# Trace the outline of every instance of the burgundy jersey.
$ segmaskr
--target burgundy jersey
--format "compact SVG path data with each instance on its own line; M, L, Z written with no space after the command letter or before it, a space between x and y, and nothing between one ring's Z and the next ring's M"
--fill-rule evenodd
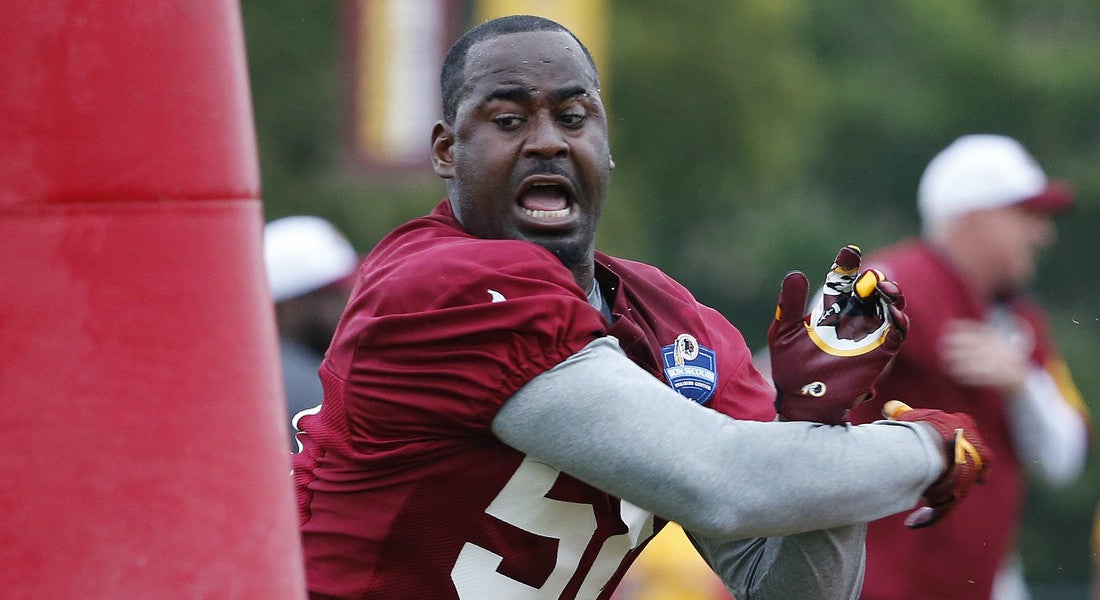
M862 598L872 600L921 598L988 599L997 570L1013 546L1023 494L1024 477L1012 444L1004 396L993 389L964 386L951 379L940 362L938 348L947 321L964 318L983 321L990 307L974 297L955 270L921 242L906 242L869 257L866 264L881 270L902 287L911 326L901 350L890 367L876 383L876 397L851 411L853 424L880 419L883 402L898 399L915 408L929 408L970 414L998 461L982 485L971 487L968 498L934 526L915 530L904 527L904 513L870 523L867 538L867 564ZM1030 338L1033 362L1044 366L1057 357L1040 310L1020 297L1007 304L1016 319L1014 330Z
M326 394L318 412L298 418L302 448L293 461L309 587L314 598L399 598L433 600L484 598L607 598L640 547L663 525L650 514L524 455L494 438L489 426L500 407L523 385L604 334L616 335L628 357L686 397L738 418L772 420L774 391L752 366L749 351L740 333L716 312L697 303L684 288L653 267L598 255L596 277L613 302L614 324L608 325L558 259L544 248L524 241L478 239L460 230L445 200L429 215L406 224L386 237L365 260L347 309L320 371Z

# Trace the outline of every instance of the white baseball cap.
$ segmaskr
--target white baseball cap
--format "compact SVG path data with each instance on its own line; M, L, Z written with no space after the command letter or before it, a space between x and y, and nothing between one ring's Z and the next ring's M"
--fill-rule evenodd
M1061 181L1049 181L1037 162L1017 140L1003 135L987 134L973 134L960 137L931 160L921 179L918 190L918 207L922 220L926 222L941 220L971 212L1017 204L1045 213L1058 213L1072 205L1073 193L1068 184Z
M344 235L328 221L314 216L289 216L272 221L264 227L264 257L268 280L274 301L279 302L293 298L341 281L353 274L359 263L359 256Z

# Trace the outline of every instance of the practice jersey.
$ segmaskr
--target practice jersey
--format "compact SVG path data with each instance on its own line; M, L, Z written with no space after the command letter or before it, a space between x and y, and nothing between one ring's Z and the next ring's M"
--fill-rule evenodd
M862 597L871 600L914 598L989 599L995 574L1014 545L1024 489L1024 476L1013 443L1005 404L1008 400L995 389L963 386L949 376L940 361L939 344L947 323L954 319L985 320L991 307L974 296L955 270L926 245L912 240L870 256L865 262L899 283L906 298L905 312L910 318L911 327L896 359L876 383L876 398L851 410L852 423L862 423L880 419L882 404L894 398L915 407L971 414L997 461L982 485L972 487L965 502L957 504L945 518L932 527L914 530L904 527L904 513L870 523L867 538L867 565ZM1005 302L1014 322L1010 327L1031 349L1031 362L1050 368L1060 362L1039 307L1023 298L1015 298Z
M547 250L525 241L476 239L460 229L445 199L430 215L407 223L386 237L365 260L347 308L319 372L326 392L320 410L298 417L300 451L293 460L308 584L313 598L499 599L546 598L607 598L635 555L662 523L646 512L552 468L500 442L489 429L496 412L520 387L601 336L613 334L633 361L680 392L685 402L698 402L740 419L774 419L772 388L753 367L743 336L717 312L696 302L684 288L653 267L597 254L596 276L610 303L615 322L608 324L558 259ZM653 423L653 434L660 436L661 423Z

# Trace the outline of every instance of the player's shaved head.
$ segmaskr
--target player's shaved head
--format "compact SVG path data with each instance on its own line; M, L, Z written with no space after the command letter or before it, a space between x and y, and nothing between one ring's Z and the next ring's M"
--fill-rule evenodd
M568 29L556 22L542 17L527 15L512 15L488 21L473 28L456 41L449 51L442 67L440 78L443 116L446 123L453 124L456 118L458 105L465 90L464 68L469 49L480 42L490 40L507 34L543 31L559 31L569 34L582 49L598 85L598 75L594 61L589 51L579 39Z

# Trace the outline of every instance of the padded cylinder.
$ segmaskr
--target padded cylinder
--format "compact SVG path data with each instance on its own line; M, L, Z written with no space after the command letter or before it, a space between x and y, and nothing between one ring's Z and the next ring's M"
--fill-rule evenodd
M0 454L0 564L6 565L2 596L13 598L305 598L304 579L289 469L274 319L262 263L262 217L256 149L239 6L228 0L114 0L110 2L0 1L0 214L0 426L6 447Z

